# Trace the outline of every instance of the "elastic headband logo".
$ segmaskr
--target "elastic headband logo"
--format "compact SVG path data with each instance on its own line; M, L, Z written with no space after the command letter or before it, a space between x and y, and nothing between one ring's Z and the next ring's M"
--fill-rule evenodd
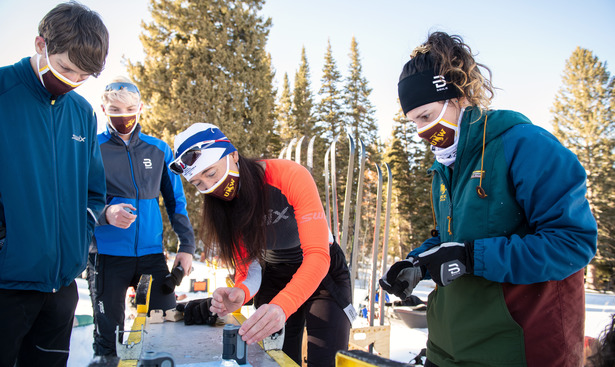
M415 108L429 103L451 99L460 97L460 93L456 87L450 88L445 75L437 75L431 70L427 70L422 72L411 75L401 80L398 84L398 93L400 102L404 115Z
M441 91L447 89L445 77L441 75L438 75L433 77L433 82L432 82L435 86L437 91Z

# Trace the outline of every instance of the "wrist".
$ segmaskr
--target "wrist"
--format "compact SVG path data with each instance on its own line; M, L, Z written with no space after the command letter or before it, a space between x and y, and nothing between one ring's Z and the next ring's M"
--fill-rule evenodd
M472 274L474 274L474 242L475 241L472 240L468 241L464 241L464 245L466 250L466 269L467 273Z

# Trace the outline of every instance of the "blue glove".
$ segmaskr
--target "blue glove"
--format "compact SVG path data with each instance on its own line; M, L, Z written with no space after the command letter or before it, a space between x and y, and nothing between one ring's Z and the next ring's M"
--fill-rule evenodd
M474 241L466 241L465 243L453 242L446 242L441 244L421 253L413 259L414 266L425 268L430 274L433 280L440 286L446 286L459 277L465 274L473 274L473 269L474 261L473 257L474 253Z
M403 300L404 300L410 296L413 290L422 278L424 274L420 267L414 267L413 262L414 258L411 257L404 260L399 261L392 265L379 281L380 286L389 294L393 294Z

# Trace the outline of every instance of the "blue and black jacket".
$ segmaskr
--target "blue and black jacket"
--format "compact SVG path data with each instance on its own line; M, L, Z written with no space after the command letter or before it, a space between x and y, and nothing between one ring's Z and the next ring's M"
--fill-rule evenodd
M520 113L505 110L485 111L469 106L463 114L454 169L435 162L430 171L434 176L432 186L434 212L439 229L439 236L428 240L418 249L408 255L413 256L441 242L474 242L473 275L464 275L445 287L438 287L429 295L427 315L429 338L427 345L427 358L439 366L578 366L582 360L584 320L585 315L583 269L596 253L597 227L586 196L586 173L576 156L547 131L533 124ZM487 195L480 196L477 187L482 188Z
M140 126L136 127L127 145L117 134L106 131L98 135L99 142L105 168L107 188L107 205L130 203L136 208L136 219L129 228L123 229L108 224L105 217L106 209L100 216L91 251L107 255L137 257L163 252L163 224L158 202L158 197L162 194L170 222L179 239L179 251L193 254L195 249L194 234L186 209L186 201L180 177L168 171L168 165L174 158L169 146L163 141L140 132Z
M70 283L85 269L89 244L93 233L96 219L104 207L105 189L104 169L96 137L97 123L92 107L86 100L73 91L54 99L41 83L30 64L30 56L13 65L0 68L0 227L4 227L5 235L0 250L0 288L54 292Z

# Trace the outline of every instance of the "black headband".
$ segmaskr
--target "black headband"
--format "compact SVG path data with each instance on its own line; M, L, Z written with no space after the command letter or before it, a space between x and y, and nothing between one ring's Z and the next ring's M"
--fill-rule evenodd
M401 80L398 84L398 93L400 102L404 115L413 109L420 106L430 103L459 97L460 93L456 87L448 82L444 76L435 74L432 70L427 70L420 73L411 75Z

